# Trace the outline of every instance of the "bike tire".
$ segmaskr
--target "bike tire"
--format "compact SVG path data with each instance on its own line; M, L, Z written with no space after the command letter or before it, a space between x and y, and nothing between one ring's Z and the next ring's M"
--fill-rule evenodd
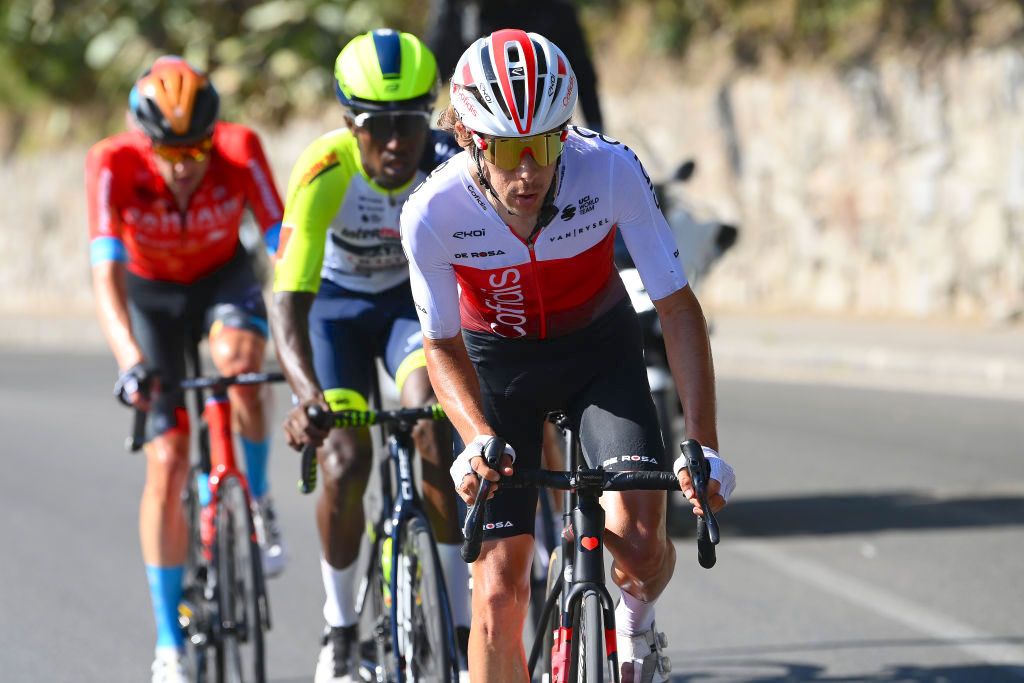
M185 568L186 576L194 575L198 571L206 564L203 554L200 524L200 516L202 508L200 503L199 484L199 477L202 471L198 465L193 465L189 472L186 486L182 494L182 503L186 521L188 547L186 555Z
M538 637L541 632L538 627L550 586L549 575L552 555L559 545L559 538L555 529L556 519L551 501L547 491L541 491L539 499L537 516L535 524L535 544L534 555L531 571L531 590L528 617L529 624L534 628L533 638Z
M366 574L368 602L364 604L363 611L360 616L364 624L368 625L374 649L374 659L372 670L372 680L381 681L393 681L396 677L395 661L392 655L390 619L391 604L385 599L385 582L380 554L384 545L378 538L378 542L369 542L369 566Z
M179 605L179 622L184 631L186 656L192 663L197 683L206 683L215 679L216 674L208 646L210 633L205 604L204 591L207 582L208 564L203 554L200 521L202 507L198 490L201 468L195 464L190 470L185 488L182 493L182 505L186 523L187 547L184 569L184 580L182 601Z
M604 653L603 611L600 595L593 591L587 591L583 596L574 613L573 624L574 636L569 680L584 683L604 683L607 660Z
M396 649L400 663L403 663L407 681L458 681L450 654L455 646L454 630L449 619L445 619L445 614L451 612L441 603L445 595L442 575L435 545L428 527L419 518L411 518L400 528L398 566L392 569L398 571L397 593L395 600L399 622L399 642Z
M537 624L538 636L543 639L540 663L542 675L542 681L551 681L553 673L551 669L552 661L552 649L554 645L554 634L559 625L559 612L557 604L555 609L550 616L547 624ZM558 579L562 564L561 560L562 548L557 546L550 554L545 592L545 598L549 595Z
M266 683L264 631L266 610L261 561L248 499L240 481L231 477L221 482L218 490L219 500L216 522L215 558L218 616L217 659L219 678L222 683Z

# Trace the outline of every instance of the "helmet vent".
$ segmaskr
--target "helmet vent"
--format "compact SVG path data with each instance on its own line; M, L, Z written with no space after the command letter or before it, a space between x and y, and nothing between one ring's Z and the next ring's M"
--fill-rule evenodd
M490 56L490 48L486 46L482 50L481 61L481 65L483 68L486 80L493 83L497 80L496 75L492 66Z
M547 75L548 69L547 62L545 54L538 43L534 40L532 42L537 60L537 72L539 76Z
M526 118L526 113L524 110L524 106L526 102L526 81L522 79L516 79L511 82L516 107L519 119L522 120Z
M480 105L482 107L488 111L492 111L491 107L487 104L481 95L478 87L474 86L463 86L463 89L470 93Z
M511 114L506 104L504 97L503 98L500 94L495 98L502 112L506 118L510 120L512 119ZM497 83L492 81L491 84L493 90L497 84Z

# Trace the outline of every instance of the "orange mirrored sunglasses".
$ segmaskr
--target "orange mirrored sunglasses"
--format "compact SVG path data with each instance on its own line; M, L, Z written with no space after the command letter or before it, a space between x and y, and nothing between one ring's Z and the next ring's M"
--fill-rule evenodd
M154 143L152 146L154 153L170 163L177 163L188 160L199 162L204 160L212 149L213 143L211 138L207 138L197 143L190 145L166 145Z
M523 154L529 153L540 166L545 167L554 163L561 154L567 134L566 130L560 129L527 137L515 138L474 136L475 141L486 160L504 170L513 170L519 166Z

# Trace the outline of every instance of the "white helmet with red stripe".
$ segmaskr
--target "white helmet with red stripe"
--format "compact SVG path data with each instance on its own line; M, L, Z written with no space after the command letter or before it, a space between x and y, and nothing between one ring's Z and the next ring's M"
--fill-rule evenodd
M565 124L573 113L577 98L576 79L568 60L559 48L541 35L514 29L503 29L475 41L461 56L451 80L451 101L462 122L474 132L497 137L523 137L553 130Z

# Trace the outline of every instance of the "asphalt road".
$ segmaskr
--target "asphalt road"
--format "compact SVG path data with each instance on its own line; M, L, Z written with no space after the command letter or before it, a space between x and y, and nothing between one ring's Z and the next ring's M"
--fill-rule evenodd
M659 605L658 623L668 634L675 681L885 681L983 682L1024 680L1024 403L1012 401L824 386L726 380L719 386L720 430L725 455L737 469L739 484L733 501L722 515L723 537L717 568L700 570L690 537L677 539L679 562L674 580ZM137 504L143 476L143 460L119 450L130 416L109 397L114 365L106 355L0 353L0 638L0 681L147 681L154 635L137 537ZM292 558L288 571L270 585L274 627L268 645L272 681L310 681L318 647L322 599L311 500L296 493L297 457L277 439L271 475ZM276 414L286 405L283 390L277 392Z

